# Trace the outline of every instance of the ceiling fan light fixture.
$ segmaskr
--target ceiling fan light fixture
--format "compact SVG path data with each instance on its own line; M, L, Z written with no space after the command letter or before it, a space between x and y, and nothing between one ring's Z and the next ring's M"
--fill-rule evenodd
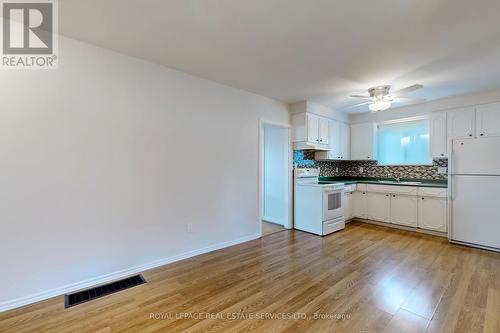
M387 109L391 107L391 102L383 99L375 101L373 103L369 105L369 109L372 111L382 111Z
M382 111L390 108L393 103L412 102L412 101L417 103L425 101L425 99L413 98L407 96L407 94L416 90L423 88L423 85L419 84L414 84L414 85L398 90L393 93L390 92L392 86L388 85L384 85L372 87L368 89L369 96L363 95L351 95L351 97L356 98L360 98L368 101L351 106L350 108L368 104L369 108L372 112Z

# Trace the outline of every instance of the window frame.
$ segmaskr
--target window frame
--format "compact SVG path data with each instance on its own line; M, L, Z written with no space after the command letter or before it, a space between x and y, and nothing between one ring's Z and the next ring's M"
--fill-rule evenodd
M377 123L377 156L380 156L380 145L379 130L380 126L388 125L401 124L413 122L423 121L427 121L429 130L429 136L430 134L430 115L422 115L424 116L409 117L396 119L392 120L382 121ZM377 159L377 166L397 167L402 166L430 166L435 165L430 151L430 139L429 141L429 155L430 161L429 163L409 164L386 164L380 163Z

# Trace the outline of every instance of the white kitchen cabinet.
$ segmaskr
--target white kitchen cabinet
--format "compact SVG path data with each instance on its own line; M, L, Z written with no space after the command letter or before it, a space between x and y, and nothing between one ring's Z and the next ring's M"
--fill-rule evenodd
M447 199L439 197L419 197L418 208L418 228L434 231L443 232L447 232Z
M376 160L376 125L371 122L368 123L363 123L355 124L351 125L350 131L351 141L350 139L351 149L351 160Z
M328 119L312 113L300 113L292 116L292 121L294 132L294 149L304 150L305 149L311 149L326 150L328 149L329 133L329 128Z
M350 145L349 129L349 125L333 120L329 120L329 151L319 151L315 153L315 160L345 160L349 159L350 153L349 149Z
M350 160L350 127L348 124L340 123L340 156L342 160Z
M456 109L447 111L447 119L448 139L452 140L455 139L466 138L475 136L475 111L473 107Z
M330 150L328 151L328 155L327 159L339 159L340 155L340 124L339 122L334 120L330 120L329 123L330 137L329 141L330 145Z
M417 227L418 223L417 218L418 207L418 202L417 197L413 195L391 194L390 213L390 223L401 225L413 227Z
M363 191L355 191L352 196L353 202L352 200L353 206L352 210L353 212L353 217L363 218L367 218L367 192Z
M320 143L329 145L329 123L330 123L329 119L322 117L318 117L318 136Z
M343 203L344 213L345 219L348 220L352 219L353 215L353 201L352 196L353 198L353 192L344 192L344 198L343 196L344 201Z
M476 107L476 136L479 137L500 136L500 103L494 103L492 104L481 105Z
M312 142L319 142L319 116L313 114L307 113L306 116L307 137L307 141Z
M357 184L357 190L352 195L352 213L353 217L365 218L370 220L440 232L447 232L447 198L448 188L443 188L421 187L366 184Z
M432 158L445 158L448 156L447 149L447 116L446 112L437 112L431 114L430 119L430 152Z
M389 222L390 212L390 195L386 193L368 192L367 197L367 218L373 220L378 221Z

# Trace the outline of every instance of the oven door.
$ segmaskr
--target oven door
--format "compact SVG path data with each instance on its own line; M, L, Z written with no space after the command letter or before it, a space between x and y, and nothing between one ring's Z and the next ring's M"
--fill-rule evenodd
M327 221L338 218L343 216L342 197L343 194L341 190L337 190L333 191L327 191L323 192L323 221Z

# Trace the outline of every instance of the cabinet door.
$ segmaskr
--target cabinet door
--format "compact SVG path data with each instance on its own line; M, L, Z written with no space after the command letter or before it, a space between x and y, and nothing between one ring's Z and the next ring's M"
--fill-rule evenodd
M367 197L366 192L356 191L354 191L352 196L353 200L353 217L364 218L366 218L367 204Z
M475 129L475 112L473 108L463 108L451 110L447 112L448 137L450 140L462 138L474 137Z
M344 201L343 206L345 219L348 220L352 218L352 192L344 192Z
M430 119L430 152L432 158L443 158L447 157L447 133L446 112L440 112L438 113L432 113Z
M368 192L367 197L367 218L372 220L385 222L389 221L390 205L390 198L389 194L374 192Z
M328 145L329 143L329 123L330 123L329 119L321 117L318 117L319 134L318 136L320 144L324 144Z
M476 107L476 137L500 136L500 103L494 103L492 104L484 105Z
M329 145L329 159L333 159L334 160L339 159L340 155L340 140L339 142L340 134L340 123L336 121L330 119L329 124L329 138L330 136Z
M350 139L351 147L351 160L370 160L374 159L374 125L371 123L362 123L360 124L355 124L351 125L351 141Z
M340 123L340 156L342 160L349 160L350 158L350 126L346 124L342 123Z
M309 142L313 142L318 143L319 141L319 116L312 114L308 113L306 117L307 121L307 138Z
M394 224L402 225L406 226L417 227L417 205L418 201L417 196L412 196L396 194L391 194L390 211L390 222Z
M445 232L447 231L447 205L446 198L430 197L420 197L418 204L418 227L420 228L434 231Z

